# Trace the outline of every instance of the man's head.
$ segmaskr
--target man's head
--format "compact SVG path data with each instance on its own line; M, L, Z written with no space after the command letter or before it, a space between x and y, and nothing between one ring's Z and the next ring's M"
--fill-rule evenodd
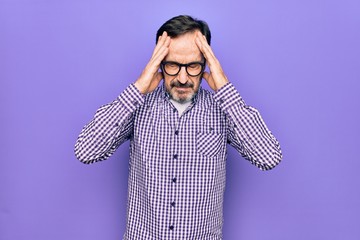
M178 102L188 102L195 96L200 86L202 75L205 65L205 60L203 56L195 42L195 38L199 32L206 37L208 43L210 44L211 34L208 25L203 21L195 19L189 16L182 15L173 18L164 23L157 32L156 42L165 30L171 38L168 55L165 58L162 65L162 70L164 73L164 81L167 92L170 94L171 98ZM179 66L179 64L188 64L190 63L196 63L186 66Z

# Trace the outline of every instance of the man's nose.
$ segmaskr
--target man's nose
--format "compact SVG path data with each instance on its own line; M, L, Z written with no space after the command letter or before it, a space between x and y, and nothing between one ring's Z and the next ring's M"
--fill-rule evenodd
M178 74L178 81L183 84L185 84L188 80L188 75L186 71L186 68L183 66L182 66L179 73Z

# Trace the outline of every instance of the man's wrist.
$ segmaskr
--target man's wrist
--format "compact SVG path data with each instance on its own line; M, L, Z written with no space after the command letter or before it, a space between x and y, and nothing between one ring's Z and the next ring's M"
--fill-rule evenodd
M118 100L130 111L132 111L136 109L139 105L143 104L144 100L144 96L141 93L135 86L134 84L130 84L118 97Z
M140 84L138 80L136 81L134 82L136 83L133 83L134 86L139 92L140 93L143 95L147 94L146 93L146 92L145 88L141 85L141 82Z
M215 101L219 103L220 107L224 110L225 110L234 104L239 104L239 102L242 106L244 104L242 99L240 95L236 89L232 84L233 83L229 82L223 86L217 91L215 92L214 97Z
M217 89L216 91L218 91L230 82L226 79L224 79L218 82L217 83L216 85Z

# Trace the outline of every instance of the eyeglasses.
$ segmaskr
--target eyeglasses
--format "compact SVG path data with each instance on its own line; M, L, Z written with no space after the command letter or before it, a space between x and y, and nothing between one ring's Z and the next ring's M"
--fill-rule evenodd
M166 74L170 76L174 76L178 75L182 67L185 67L186 71L189 76L195 77L199 75L203 72L205 66L205 62L193 62L186 64L181 64L176 62L168 61L165 61L161 62L161 67L162 69Z

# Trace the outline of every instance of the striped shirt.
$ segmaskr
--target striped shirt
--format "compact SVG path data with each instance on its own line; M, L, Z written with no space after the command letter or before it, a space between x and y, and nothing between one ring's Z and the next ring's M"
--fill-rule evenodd
M281 160L282 156L279 143L268 129L256 109L245 104L241 97L232 84L230 82L214 93L200 87L191 104L180 116L170 100L163 84L145 96L140 93L132 83L111 103L103 106L98 109L92 121L82 129L75 146L75 153L80 162L91 163L107 159L125 140L130 140L129 182L128 197L127 224L124 239L129 240L187 239L216 240L222 239L223 211L223 200L225 184L227 144L231 145L245 158L262 170L268 170L276 166Z

